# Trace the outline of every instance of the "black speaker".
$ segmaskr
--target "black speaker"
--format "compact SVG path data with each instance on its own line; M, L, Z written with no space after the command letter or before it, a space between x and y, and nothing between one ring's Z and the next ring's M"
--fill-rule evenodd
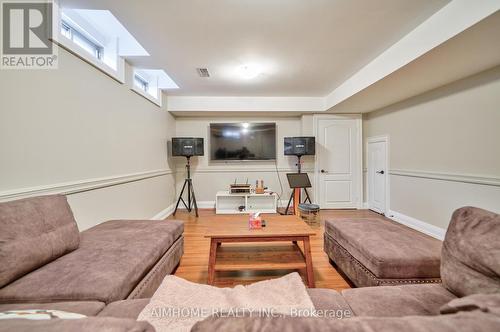
M203 138L183 137L176 137L172 139L172 156L183 156L187 157L196 156L204 156L204 143Z
M315 137L284 137L284 155L294 155L298 156L309 155L315 155Z

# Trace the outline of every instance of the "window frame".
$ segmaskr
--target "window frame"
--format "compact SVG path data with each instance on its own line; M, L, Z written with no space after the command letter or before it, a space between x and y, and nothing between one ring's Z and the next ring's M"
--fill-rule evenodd
M131 76L132 82L130 88L133 92L138 94L156 105L162 108L162 91L158 87L157 77L155 76L147 78L137 72L141 70L133 67ZM136 84L136 77L148 84L147 87L148 88L144 89L144 84L143 86ZM156 95L152 94L152 90L156 92Z
M134 73L134 77L133 78L134 82L134 86L144 92L149 94L148 89L149 91L150 83L147 79L144 78L140 75L136 73Z
M77 28L76 28L66 21L62 19L61 22L61 34L70 40L75 44L81 48L86 51L91 55L98 60L102 61L104 53L104 47L101 45L93 41L87 37L85 32L81 31ZM89 52L91 48L94 52Z
M54 40L56 44L102 72L118 82L125 85L125 59L117 54L115 54L111 51L106 53L106 47L102 45L89 33L85 31L79 31L79 28L74 26L72 19L68 19L72 22L67 22L60 6L58 9L59 17L53 24L56 32ZM71 28L73 31L78 31L83 37L99 47L102 47L100 54L92 54L86 49L77 44L71 37ZM107 57L111 57L116 59L116 65L113 67L103 60ZM66 30L66 34L62 32Z

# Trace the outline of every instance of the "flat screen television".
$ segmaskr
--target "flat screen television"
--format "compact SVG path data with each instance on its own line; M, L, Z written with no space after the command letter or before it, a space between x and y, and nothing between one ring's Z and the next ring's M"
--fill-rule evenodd
M276 123L212 123L210 126L210 152L211 160L217 161L232 160L276 160Z

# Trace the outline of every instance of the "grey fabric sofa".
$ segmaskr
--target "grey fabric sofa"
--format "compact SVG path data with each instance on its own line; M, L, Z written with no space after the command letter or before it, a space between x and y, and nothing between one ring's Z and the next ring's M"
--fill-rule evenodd
M80 305L87 302L91 311L99 312L105 304L118 300L150 297L167 274L171 273L178 264L183 253L183 225L182 221L120 220L107 221L83 232L79 233L74 217L65 196L53 195L19 200L0 204L0 304L64 302L80 301Z
M342 271L356 287L433 283L440 283L440 261L441 241L430 237L400 224L387 220L362 218L360 219L341 219L329 220L325 221L324 249L333 264Z
M345 332L400 331L410 332L425 331L480 331L487 332L500 331L500 240L500 215L474 207L464 207L454 212L441 250L441 270L442 284L427 284L354 288L338 292L331 290L316 290L324 293L320 301L315 302L316 308L335 310L350 310L354 316L348 319L292 318L210 318L194 326L193 331L278 331L341 331Z
M316 310L342 311L351 313L351 318L342 319L328 318L306 318L300 317L268 318L251 317L243 318L209 318L195 325L193 331L336 331L348 332L399 331L411 332L434 331L475 331L492 332L500 331L500 240L500 216L481 209L467 207L458 210L454 213L442 247L441 271L443 283L391 286L365 287L345 290L341 292L327 289L307 289ZM104 324L107 320L116 325L121 320L135 320L144 307L149 303L150 299L127 299L107 304L94 302L36 304L46 309L57 309L80 313L95 317L91 324ZM33 308L34 304L0 304L0 311L8 309L26 309ZM87 331L83 328L74 326L67 331ZM144 325L135 327L139 330L149 328ZM37 330L33 327L25 331Z

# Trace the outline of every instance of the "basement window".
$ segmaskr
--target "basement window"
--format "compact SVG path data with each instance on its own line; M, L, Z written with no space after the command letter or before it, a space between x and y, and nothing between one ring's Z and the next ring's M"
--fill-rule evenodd
M102 60L104 48L95 41L91 40L91 36L83 31L79 30L68 23L62 20L61 25L61 34L70 40L76 45L97 59Z
M133 83L131 89L142 96L159 106L163 105L162 104L162 90L174 89L178 88L177 84L168 76L164 70L154 69L141 69L135 68L133 72Z
M149 82L145 79L140 76L141 75L135 74L134 77L134 86L145 92L148 92L149 84Z
M153 72L148 70L140 69L134 69L133 75L133 79L132 90L159 106L161 106L161 92L158 86L158 79L157 75Z
M149 56L147 52L134 37L109 10L102 10L71 8L61 8L55 1L54 5L57 9L58 19L54 20L58 28L54 38L56 43L89 64L121 83L126 83L130 89L161 107L162 90L178 88L177 84L162 69L140 69L127 66L125 59Z
M59 19L57 20L58 26L58 33L55 37L57 43L62 47L66 49L80 58L121 83L125 83L125 57L149 56L148 53L140 44L109 10L101 10L70 8L62 8L57 5Z

